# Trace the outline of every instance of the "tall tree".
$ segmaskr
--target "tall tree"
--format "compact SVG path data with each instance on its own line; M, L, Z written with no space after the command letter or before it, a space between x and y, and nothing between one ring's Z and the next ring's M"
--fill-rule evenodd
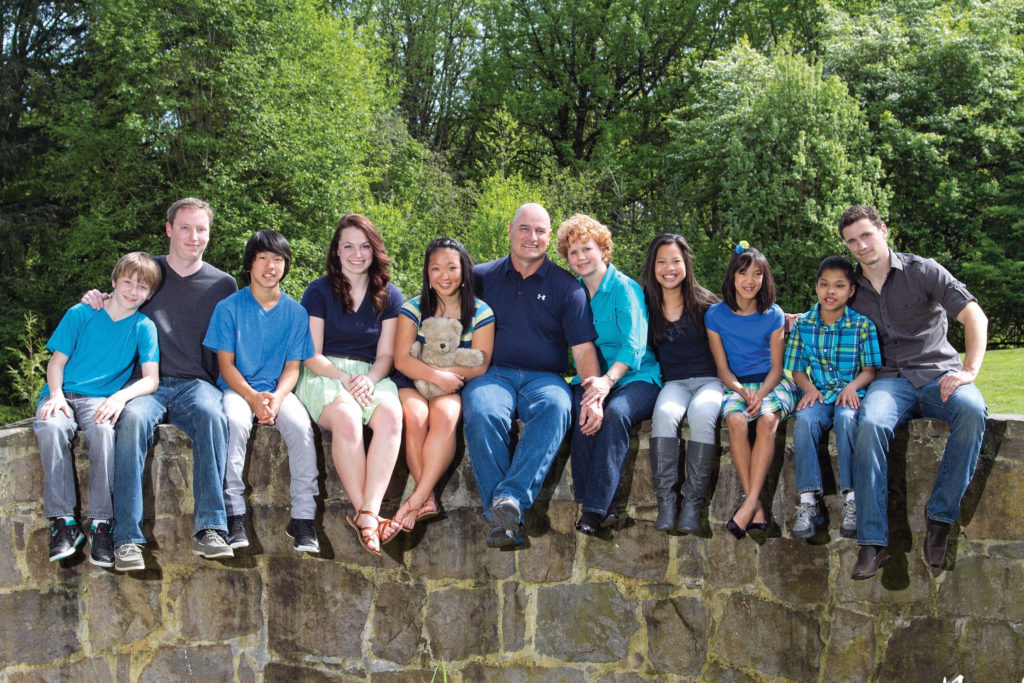
M679 104L690 83L688 76L693 68L717 46L722 14L729 3L692 0L582 0L571 2L556 0L496 0L485 2L482 15L486 42L481 60L473 72L473 104L477 121L485 121L489 114L504 105L527 130L546 139L559 166L577 166L576 162L589 160L602 149L613 150L618 144L644 145L660 134L663 115Z
M1024 342L1024 294L1016 284L1024 274L1024 196L1021 183L1024 152L1024 2L1018 0L912 1L885 5L868 17L832 13L823 47L825 68L843 78L866 112L872 131L876 153L882 158L892 198L888 219L898 248L937 258L967 283L990 316L993 341Z
M406 121L410 134L436 151L446 151L460 143L465 123L467 100L466 79L480 52L482 33L477 16L479 0L337 0L334 4L338 11L360 23L375 26L384 56L386 83L399 91L399 110Z
M805 310L813 301L813 275L821 257L845 251L835 230L840 213L851 203L870 202L885 207L888 195L881 186L881 162L869 149L868 127L862 111L837 77L824 78L820 65L808 62L804 57L779 54L769 58L742 44L702 68L694 104L680 109L676 123L677 132L671 152L676 164L680 204L694 208L686 236L700 232L702 274L712 274L711 284L723 273L732 247L742 239L766 253L777 282L780 301L789 311Z
M46 298L34 281L25 277L36 261L34 245L50 242L59 236L55 227L62 214L39 183L39 158L51 148L53 141L41 124L38 115L55 96L54 82L81 58L85 28L83 3L71 1L0 0L0 309L6 312L0 319L0 368L9 362L8 347L22 330L23 318L18 312L45 306Z

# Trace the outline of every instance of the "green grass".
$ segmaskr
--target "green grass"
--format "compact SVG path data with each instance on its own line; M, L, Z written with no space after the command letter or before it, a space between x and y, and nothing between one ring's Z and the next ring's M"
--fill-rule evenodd
M990 350L986 352L980 372L976 382L984 397L991 413L999 413L1024 414L1024 348Z

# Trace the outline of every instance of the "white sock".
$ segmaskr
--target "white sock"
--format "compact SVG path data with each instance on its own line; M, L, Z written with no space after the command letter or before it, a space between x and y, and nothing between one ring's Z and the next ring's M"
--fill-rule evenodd
M109 524L109 520L107 519L93 519L92 522L92 526L95 527L100 524L105 523Z
M855 492L851 490L846 493L846 499L845 497L846 502L853 502L855 499Z
M801 504L816 504L816 494L813 492L804 492L800 494L800 500Z

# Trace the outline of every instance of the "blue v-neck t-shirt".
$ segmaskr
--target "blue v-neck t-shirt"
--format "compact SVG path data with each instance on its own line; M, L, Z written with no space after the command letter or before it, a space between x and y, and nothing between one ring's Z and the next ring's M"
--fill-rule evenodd
M248 286L219 302L215 308L203 345L214 351L225 351L235 354L235 366L255 391L274 391L287 361L306 360L314 355L314 348L309 329L308 316L302 306L284 292L275 306L267 311L253 296ZM220 376L217 383L223 391L229 387Z

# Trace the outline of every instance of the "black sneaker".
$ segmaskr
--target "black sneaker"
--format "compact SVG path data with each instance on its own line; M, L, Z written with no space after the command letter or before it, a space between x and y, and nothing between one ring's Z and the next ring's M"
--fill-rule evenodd
M114 562L114 546L110 523L102 522L98 524L93 524L91 528L90 541L91 550L90 557L90 562L97 566L109 568L113 566Z
M83 541L85 537L75 519L65 520L59 518L54 520L51 526L51 537L49 545L49 562L55 562L71 556Z
M245 516L244 515L229 515L227 518L227 524L228 528L225 540L232 549L250 546L246 531L245 524Z
M303 552L320 553L320 548L314 525L314 520L310 519L299 519L291 518L286 528L286 533L290 538L294 539L293 548L297 551Z

